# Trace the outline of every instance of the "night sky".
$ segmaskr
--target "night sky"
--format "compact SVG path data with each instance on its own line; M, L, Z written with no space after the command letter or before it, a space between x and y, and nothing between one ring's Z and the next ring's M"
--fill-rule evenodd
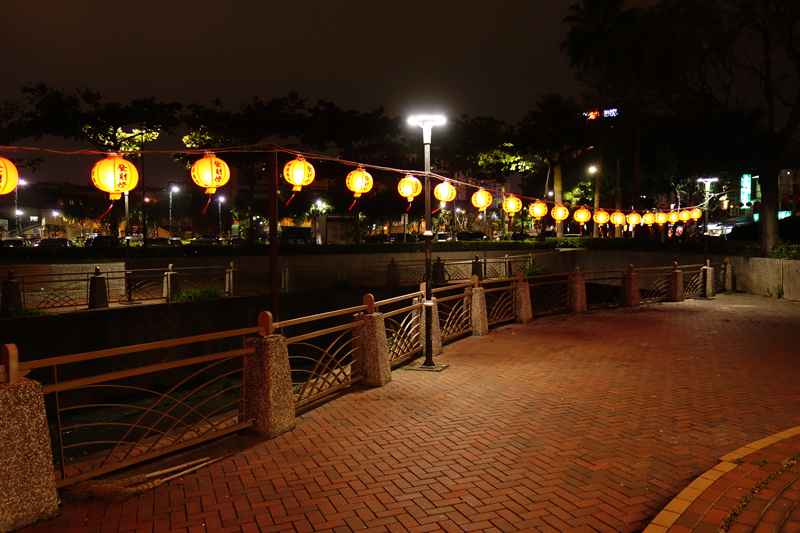
M354 0L321 0L284 2L249 0L139 0L130 2L86 0L27 0L20 2L4 1L0 8L3 31L1 100L21 100L20 87L43 83L66 90L84 87L101 92L106 99L126 101L136 98L154 96L159 100L209 104L216 97L232 109L257 94L262 100L282 96L293 90L313 101L327 98L341 107L366 111L376 105L383 105L390 116L423 112L496 117L515 124L543 93L558 92L579 96L580 89L559 46L569 27L561 22L574 0L498 0L493 2L461 0L405 0L397 2ZM647 5L653 1L639 0L628 5Z

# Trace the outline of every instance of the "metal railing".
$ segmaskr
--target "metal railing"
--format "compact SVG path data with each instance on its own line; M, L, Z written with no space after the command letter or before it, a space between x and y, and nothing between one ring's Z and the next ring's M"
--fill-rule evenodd
M668 298L669 284L670 275L675 270L679 268L675 262L671 267L660 267L638 268L634 271L638 274L641 286L642 280L651 280L644 292L640 290L640 302L653 302L662 301Z
M442 287L432 289L432 295L436 298L442 342L449 342L464 334L472 332L472 294L471 289L476 285L472 282Z
M618 307L620 304L621 286L625 270L605 270L601 271L596 271L580 272L585 279L586 303L588 308Z
M559 274L550 274L531 276L524 276L521 280L529 282L529 287L532 312L535 315L569 311L568 293L568 289L570 282L568 273L561 273Z
M515 309L516 279L486 280L479 283L484 287L486 303L488 324L493 325L515 319Z
M253 422L244 419L246 397L242 388L244 357L255 350L245 347L245 336L264 332L262 326L234 330L25 362L19 362L15 345L3 345L3 370L0 374L0 381L14 382L28 374L42 383L53 449L57 488L121 468L249 427ZM172 349L172 355L166 355L165 349Z
M682 271L682 280L684 291L684 297L702 297L704 294L704 264L695 264L693 265L683 265L677 266L677 269Z
M423 300L425 295L423 291L383 300L374 303L373 311L383 313L390 364L394 367L400 366L422 351Z
M443 262L444 279L438 281L445 283L462 281L460 282L470 281L473 274L477 274L476 270L480 271L481 277L486 279L504 277L513 277L519 271L533 263L532 254L489 258L476 256L474 259L460 260L441 259L437 257L436 262ZM399 273L399 281L402 284L425 282L425 261L400 261L396 262Z

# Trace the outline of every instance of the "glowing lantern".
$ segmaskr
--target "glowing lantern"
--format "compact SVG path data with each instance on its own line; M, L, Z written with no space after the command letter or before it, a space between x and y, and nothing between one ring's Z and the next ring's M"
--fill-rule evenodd
M212 154L206 154L203 158L195 162L191 169L191 176L194 183L201 187L206 187L205 194L214 194L217 188L224 186L230 180L230 169L226 163Z
M91 177L93 185L102 191L107 192L111 200L115 200L121 198L122 194L135 188L138 183L138 171L134 165L121 157L114 155L110 155L106 159L102 160L95 164L91 172Z
M363 169L360 165L356 170L352 171L347 175L346 182L348 189L354 192L354 197L357 198L371 190L373 185L373 180L371 175Z
M529 214L537 220L539 220L547 214L548 210L547 206L542 202L537 200L535 203L529 206Z
M587 209L585 207L581 207L575 212L573 217L576 222L583 224L591 220L591 212Z
M667 222L667 214L666 214L661 211L660 211L655 215L655 219L656 223L662 226Z
M654 214L651 212L647 212L642 216L641 220L645 225L650 226L654 223L656 218Z
M642 218L639 214L634 211L627 215L626 220L626 222L630 225L635 225L633 226L640 224L642 220Z
M694 208L693 210L692 208L690 215L692 219L696 221L702 217L703 213L699 208Z
M596 224L600 225L605 224L610 221L610 216L605 210L601 209L596 211L593 216L593 220Z
M503 210L513 216L513 215L522 210L522 201L515 196L512 195L505 198L502 205Z
M679 213L679 217L681 221L686 222L691 218L691 216L690 212L686 210L683 210Z
M399 181L398 186L398 191L402 197L407 198L409 203L413 201L413 199L421 193L422 189L422 185L419 179L411 175L408 175Z
M564 221L569 215L569 210L564 205L558 204L552 208L551 212L551 216L558 222Z
M4 195L14 191L18 184L19 180L19 175L16 166L8 159L0 157L0 195Z
M296 159L289 162L284 166L283 174L286 181L293 186L292 191L300 191L303 186L311 185L315 177L315 168L302 157L298 156Z
M482 188L481 188L473 194L471 199L472 205L476 207L479 211L483 211L489 206L490 206L493 200L491 194Z
M448 182L446 181L441 183L434 188L434 195L436 199L443 203L445 203L454 200L456 196L456 189Z
M621 211L617 210L610 216L610 221L617 227L624 224L626 219L625 215Z
M671 224L675 224L680 219L678 213L673 210L667 215L667 219Z

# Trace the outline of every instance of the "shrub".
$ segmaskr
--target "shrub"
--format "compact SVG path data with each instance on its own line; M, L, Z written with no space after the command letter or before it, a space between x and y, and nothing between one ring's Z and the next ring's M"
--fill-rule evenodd
M522 270L524 276L533 276L551 274L551 272L546 268L539 265L534 264L524 267Z
M225 295L224 293L218 289L211 287L200 287L202 288L189 289L177 295L173 299L173 301L195 301L219 298Z
M11 318L33 316L37 316L47 314L44 310L35 308L31 308L24 306L18 306L7 309L0 314L0 318Z

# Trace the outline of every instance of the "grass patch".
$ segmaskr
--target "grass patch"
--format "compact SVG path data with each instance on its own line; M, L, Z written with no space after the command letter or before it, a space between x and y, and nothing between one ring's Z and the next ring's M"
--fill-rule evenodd
M212 287L200 287L202 288L189 289L173 297L173 301L193 301L213 299L224 297L224 292Z

